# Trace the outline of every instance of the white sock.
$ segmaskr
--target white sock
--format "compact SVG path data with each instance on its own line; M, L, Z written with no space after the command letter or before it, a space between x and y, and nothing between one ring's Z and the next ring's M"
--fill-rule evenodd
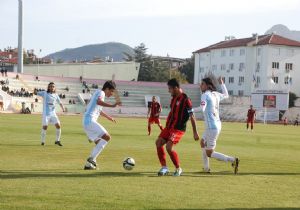
M206 153L206 152L205 148L202 148L202 157L204 168L205 171L209 169L209 159Z
M41 142L44 143L45 143L46 134L46 130L42 129L41 134Z
M224 155L226 154L219 153L214 151L211 155L211 157L216 159L220 161L229 162L227 161L231 162L234 162L235 160L235 158L230 156Z
M60 129L56 129L56 141L60 141L61 133L61 129L59 128Z
M108 142L103 139L101 139L98 143L93 149L90 156L91 157L93 158L93 161L96 161L96 159L105 147Z

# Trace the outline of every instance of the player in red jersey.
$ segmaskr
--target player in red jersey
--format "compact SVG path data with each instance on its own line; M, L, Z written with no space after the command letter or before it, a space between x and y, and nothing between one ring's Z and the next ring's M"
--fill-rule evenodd
M179 83L176 79L172 79L168 81L168 86L169 92L172 96L170 107L171 109L167 119L166 126L162 131L156 141L157 153L160 162L162 167L158 172L158 176L168 175L169 171L166 164L166 155L164 149L164 145L166 145L166 149L176 169L173 175L176 176L180 176L182 172L180 165L178 156L175 150L173 150L173 146L177 144L183 136L186 130L186 123L190 117L193 130L193 135L195 140L199 140L199 136L197 130L195 117L193 113L192 103L186 94L182 92Z
M253 105L250 105L250 109L248 110L247 117L247 128L249 131L249 122L251 125L251 130L253 130L253 126L256 114L256 112L254 108L253 110Z
M147 116L148 120L148 135L151 135L151 124L155 123L156 124L159 126L160 130L163 130L163 128L160 122L159 116L161 112L161 104L158 102L157 101L155 96L152 97L152 103L151 101L148 105L148 112Z

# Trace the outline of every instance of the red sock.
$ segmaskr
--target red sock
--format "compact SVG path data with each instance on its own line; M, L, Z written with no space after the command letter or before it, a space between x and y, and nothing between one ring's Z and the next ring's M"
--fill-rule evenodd
M157 153L159 160L161 164L161 166L164 166L162 167L166 166L166 156L163 145L162 147L157 147Z
M170 157L172 161L176 168L179 168L179 159L177 154L176 151L172 151L170 155Z
M148 125L148 132L150 135L151 131L151 127L152 126Z

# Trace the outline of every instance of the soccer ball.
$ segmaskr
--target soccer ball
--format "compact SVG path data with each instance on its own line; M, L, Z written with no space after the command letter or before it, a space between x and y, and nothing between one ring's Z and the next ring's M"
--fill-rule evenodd
M128 157L124 159L123 162L123 168L126 170L132 170L134 168L135 164L135 160L133 158L129 157Z

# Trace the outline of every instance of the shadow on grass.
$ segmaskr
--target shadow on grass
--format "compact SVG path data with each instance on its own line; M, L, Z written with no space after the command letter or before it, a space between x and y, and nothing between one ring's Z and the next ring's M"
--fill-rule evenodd
M38 178L82 178L105 177L125 177L123 178L130 177L158 177L156 172L133 172L135 171L129 172L114 172L92 171L59 171L59 169L47 170L0 170L0 179L15 179ZM217 172L210 174L199 172L187 172L182 174L182 177L191 177L212 178L226 176L228 175L233 176L232 172ZM300 173L267 173L262 172L260 173L239 173L239 176L248 175L265 175L269 176L300 175ZM171 175L167 176L170 177Z

